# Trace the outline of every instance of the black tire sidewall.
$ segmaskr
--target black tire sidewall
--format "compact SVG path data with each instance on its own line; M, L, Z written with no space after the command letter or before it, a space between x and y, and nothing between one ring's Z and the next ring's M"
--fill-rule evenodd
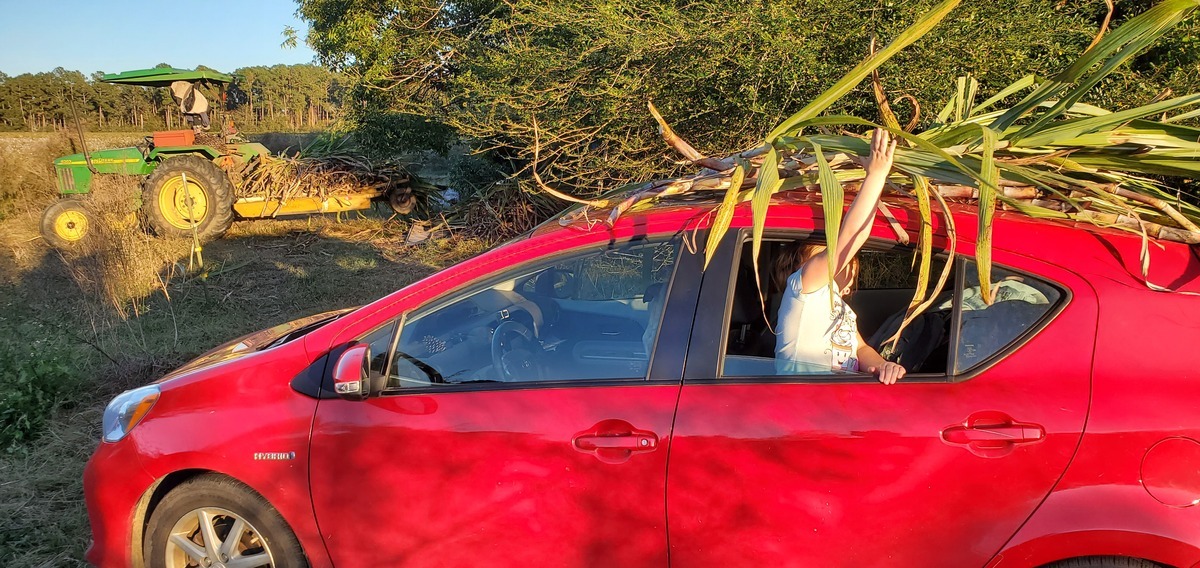
M208 203L208 210L204 220L195 227L195 235L202 240L212 239L224 233L232 223L232 203L233 187L224 171L207 159L196 155L180 155L164 159L146 180L142 196L142 210L147 221L157 235L164 236L189 238L193 236L193 230L180 228L170 223L159 208L159 197L166 181L185 173L201 185Z
M256 529L272 555L276 568L303 568L308 566L303 551L294 534L276 510L261 496L239 482L221 476L205 475L184 482L169 492L155 508L150 518L143 544L144 561L147 568L164 568L165 562L166 546L173 527L185 515L196 509L210 507L225 509L239 516Z
M80 200L72 198L65 198L51 205L44 211L41 219L40 228L42 237L52 246L59 249L72 249L81 245L89 240L95 233L97 229L95 225L96 216L84 206ZM76 241L63 240L55 231L55 218L68 211L76 211L84 215L88 224L87 230L82 238Z

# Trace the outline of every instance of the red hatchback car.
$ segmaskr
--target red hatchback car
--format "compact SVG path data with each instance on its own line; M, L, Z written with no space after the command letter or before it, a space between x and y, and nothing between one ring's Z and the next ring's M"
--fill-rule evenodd
M811 193L778 195L769 217L756 280L749 245L750 210L741 210L706 270L701 249L714 202L673 202L623 216L615 225L556 222L353 311L319 315L232 341L158 381L115 398L104 415L104 439L86 468L85 487L93 534L88 560L100 566L655 566L988 566L1195 566L1200 558L1200 297L1151 291L1142 279L1137 235L997 213L993 304L981 302L969 230L960 230L946 290L889 351L910 373L894 386L861 374L776 375L772 323L779 296L771 265L790 242L821 237L821 206ZM913 293L912 252L881 219L864 253L854 305L863 337L877 345L894 333ZM1151 243L1150 280L1180 291L1200 293L1200 258L1195 246ZM920 223L907 202L893 201L894 214L914 238ZM976 225L971 208L953 210L959 228ZM939 221L934 245L944 252L950 245Z

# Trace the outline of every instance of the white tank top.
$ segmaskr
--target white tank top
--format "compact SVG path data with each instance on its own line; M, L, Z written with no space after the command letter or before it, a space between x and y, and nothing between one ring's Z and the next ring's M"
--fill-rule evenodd
M803 293L801 273L797 271L788 278L779 310L775 356L776 371L780 374L797 374L828 373L832 370L855 372L859 370L856 356L859 346L856 315L837 292L831 309L829 284L811 293Z

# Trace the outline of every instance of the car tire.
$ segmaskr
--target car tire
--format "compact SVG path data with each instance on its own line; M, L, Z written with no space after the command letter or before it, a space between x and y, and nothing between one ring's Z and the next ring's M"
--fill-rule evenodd
M1065 560L1049 564L1044 568L1164 568L1159 564L1138 558L1109 556L1094 556Z
M146 180L142 196L142 210L149 224L157 235L188 238L194 235L202 241L218 237L230 227L233 217L232 204L234 189L226 173L209 160L196 155L180 155L164 160Z
M94 214L86 208L80 200L69 198L58 201L48 207L43 214L40 226L41 234L45 241L55 248L66 250L72 249L85 243L97 230Z
M149 568L182 568L190 563L203 566L242 556L261 555L264 562L258 565L276 568L302 568L308 565L298 540L274 507L263 497L237 481L219 475L202 475L183 482L168 493L153 510L143 543L145 565ZM236 542L230 542L230 533L238 527L239 521L243 530ZM214 535L213 546L207 546L206 534ZM211 532L202 529L206 522Z

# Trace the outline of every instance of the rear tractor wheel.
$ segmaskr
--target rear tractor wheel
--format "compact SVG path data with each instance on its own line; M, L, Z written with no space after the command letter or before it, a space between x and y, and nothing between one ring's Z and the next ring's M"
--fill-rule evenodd
M192 155L181 155L164 160L146 180L142 198L142 209L149 224L157 235L176 237L197 237L202 240L218 237L228 229L232 222L233 211L232 206L233 187L224 171L207 159Z
M96 224L94 215L84 207L80 200L69 198L60 200L46 209L41 220L41 233L43 237L51 246L61 249L69 249L78 246L97 230Z

